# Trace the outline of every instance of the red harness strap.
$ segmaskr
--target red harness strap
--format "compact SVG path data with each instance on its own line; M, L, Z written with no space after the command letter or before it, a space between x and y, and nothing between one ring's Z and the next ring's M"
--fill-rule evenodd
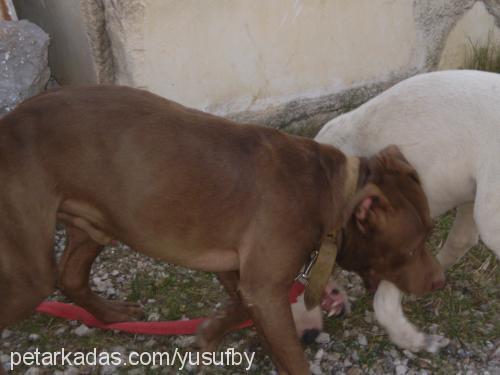
M207 318L202 318L185 320L154 322L125 322L106 324L101 322L86 310L76 305L58 302L54 302L44 301L36 309L37 312L69 320L76 320L81 322L90 327L98 328L108 330L117 330L128 333L152 335L190 335L196 333L198 326ZM295 303L298 297L304 290L304 285L296 281L292 287L289 296L291 303ZM249 320L234 328L239 329L250 327L253 323Z

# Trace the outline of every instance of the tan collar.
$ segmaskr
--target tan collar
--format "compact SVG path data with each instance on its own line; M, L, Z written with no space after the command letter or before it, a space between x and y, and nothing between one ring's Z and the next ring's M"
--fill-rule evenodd
M319 250L314 250L311 256L309 263L305 266L305 270L301 275L306 284L306 288L304 298L307 309L309 310L317 306L321 303L321 298L326 285L335 265L337 253L338 253L337 244L337 235L342 225L342 221L340 220L332 231L323 240ZM347 205L356 192L359 174L360 159L356 157L347 157L346 164L346 176L344 186L343 198Z
M354 195L355 194L358 182L359 174L360 159L357 157L347 156L346 165L346 178L344 188L344 200L346 203L349 202Z

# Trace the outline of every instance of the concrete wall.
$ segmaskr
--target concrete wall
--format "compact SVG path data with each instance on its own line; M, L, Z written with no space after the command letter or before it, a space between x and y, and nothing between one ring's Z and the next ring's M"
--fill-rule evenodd
M42 25L52 37L50 62L57 78L64 84L90 82L112 82L145 88L189 106L246 121L251 121L294 130L314 130L339 112L363 101L401 79L414 74L438 68L453 68L463 65L463 55L468 38L483 41L492 29L495 36L500 34L500 5L498 0L305 0L214 0L208 1L186 0L43 0L39 1L17 0L18 14Z

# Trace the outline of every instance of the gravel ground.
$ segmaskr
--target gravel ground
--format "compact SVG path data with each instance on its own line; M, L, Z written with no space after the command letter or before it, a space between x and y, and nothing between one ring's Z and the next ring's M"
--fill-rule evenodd
M365 291L356 275L338 271L353 304L353 312L345 318L330 318L326 324L326 332L319 336L316 343L305 349L313 374L500 374L500 322L498 311L500 293L497 261L489 251L479 246L459 265L452 270L446 290L421 299L409 298L405 300L405 311L415 323L431 332L444 334L451 339L451 344L439 354L413 353L398 349L389 342L387 337L374 320L371 304L372 299ZM191 318L208 315L223 299L222 289L212 274L192 271L153 260L132 251L123 245L104 250L94 266L91 278L92 285L100 294L112 299L126 299L139 302L144 305L146 318L151 321ZM174 337L135 335L89 328L75 321L66 321L38 314L3 332L0 344L0 360L6 368L10 367L11 352L56 351L60 350L89 352L96 348L98 352L172 352L177 348L182 351L194 350L194 339L191 335ZM180 373L176 368L155 366L67 366L49 367L33 366L17 366L12 374L111 374L118 373L133 374ZM255 331L248 329L227 335L221 350L231 348L248 353L256 352L255 359L249 372L255 374L274 374L272 363L260 347ZM242 366L225 368L210 366L202 370L209 374L233 374L246 373ZM59 230L56 234L56 253L60 253L64 243L64 233ZM189 365L182 373L199 373L201 368ZM444 236L449 223L444 223L444 230L438 231L435 242ZM51 299L66 300L58 292Z

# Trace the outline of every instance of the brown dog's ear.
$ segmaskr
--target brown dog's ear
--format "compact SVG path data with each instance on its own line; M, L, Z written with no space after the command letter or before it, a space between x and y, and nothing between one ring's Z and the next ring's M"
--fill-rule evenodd
M370 183L369 183L359 191L346 206L343 212L343 224L347 223L347 222L352 216L356 222L356 224L362 233L366 234L377 229L384 225L386 221L387 213L393 209L389 201L382 191L375 185Z
M410 175L414 179L420 184L420 180L416 171L407 160L404 156L397 145L390 145L379 151L377 156L379 160L384 166L386 170L397 173L406 174Z

